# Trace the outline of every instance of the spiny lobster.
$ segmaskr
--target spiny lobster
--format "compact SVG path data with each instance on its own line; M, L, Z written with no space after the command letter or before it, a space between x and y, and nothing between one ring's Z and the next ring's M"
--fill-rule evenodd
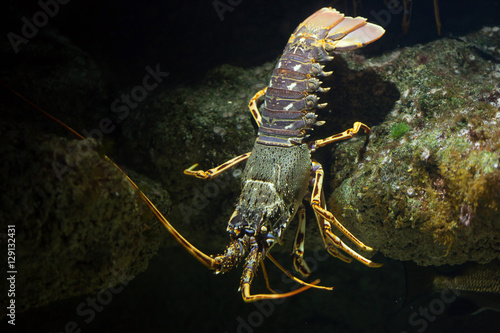
M326 208L324 193L322 188L324 173L322 166L311 158L311 152L327 144L354 137L362 128L366 133L370 130L368 126L359 122L354 123L353 128L324 139L307 142L308 132L314 126L324 125L325 121L318 121L315 111L326 107L326 103L318 104L317 92L324 93L331 88L322 88L318 77L329 76L332 72L324 72L322 63L333 60L332 52L343 52L362 47L380 38L385 31L380 26L369 23L362 17L347 17L332 8L323 8L312 15L299 25L288 41L282 56L274 70L268 87L258 92L250 101L249 108L259 128L253 151L234 158L217 167L207 171L195 170L197 163L183 172L204 179L211 179L241 162L248 159L242 179L242 191L235 210L228 223L227 229L232 241L221 256L208 257L189 244L182 238L177 238L197 259L218 273L228 272L246 256L240 287L243 299L247 302L263 299L273 299L291 296L312 287L332 289L316 285L319 281L309 284L297 279L304 287L290 293L251 295L250 287L259 264L267 257L288 274L267 252L277 243L281 244L285 230L298 212L299 224L292 254L295 269L305 277L312 272L303 258L305 230L305 209L302 202L308 191L308 187L312 185L310 202L316 216L326 249L331 255L347 262L352 261L349 257L341 253L340 249L369 267L382 266L363 257L344 244L331 230L332 224L364 251L372 251L347 230Z
M341 253L340 249L369 267L382 266L361 256L346 245L331 230L332 224L362 250L373 251L351 234L327 209L322 185L324 176L322 165L311 159L311 152L327 144L354 137L362 128L366 133L370 130L368 126L359 122L354 123L353 128L327 138L307 142L308 132L314 126L324 125L324 121L318 121L315 111L326 107L326 103L318 104L317 92L324 93L331 88L322 88L318 77L331 75L331 72L324 72L321 63L333 60L333 52L343 52L362 47L380 38L385 31L379 26L369 23L362 17L347 17L332 8L323 8L312 15L299 25L291 36L273 73L268 87L258 92L250 101L249 108L259 128L258 135L253 150L230 160L215 168L205 171L195 170L197 163L183 172L204 179L211 179L241 162L248 160L243 176L241 196L227 226L232 241L221 256L208 256L190 243L179 233L129 177L109 157L103 156L123 173L155 215L180 244L199 261L217 273L225 273L234 267L246 256L240 287L244 302L266 299L277 299L291 296L313 287L328 290L333 288L317 285L319 280L307 283L293 276L270 255L269 250L277 243L282 244L284 232L296 214L300 218L292 254L295 269L306 278L312 272L303 258L305 231L305 208L302 202L308 192L308 188L312 186L310 201L318 222L322 238L328 253L350 263L351 258ZM267 277L263 261L267 257L291 278L304 286L288 293L258 294L253 296L250 292L250 286L260 263L267 283ZM80 139L84 137L25 98L6 85L1 83L35 108L66 128Z

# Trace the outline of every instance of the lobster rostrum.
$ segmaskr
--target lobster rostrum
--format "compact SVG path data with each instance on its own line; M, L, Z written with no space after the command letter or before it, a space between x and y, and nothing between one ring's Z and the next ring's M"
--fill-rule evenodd
M324 121L317 121L316 110L326 107L327 103L319 104L316 93L326 93L330 88L321 88L320 77L329 76L332 72L324 72L322 63L333 60L333 52L343 52L362 47L380 38L385 31L380 26L369 23L362 17L347 17L332 8L323 8L312 15L299 25L290 38L266 88L258 92L250 101L249 108L259 128L258 135L252 152L238 156L215 168L205 171L195 170L197 163L183 172L204 179L211 179L239 163L248 159L242 178L242 191L235 210L228 223L227 229L232 241L221 256L208 257L181 238L181 242L195 257L217 273L223 273L234 267L246 256L240 286L243 299L248 302L257 300L287 297L312 287L332 290L326 287L316 286L318 280L310 284L294 279L305 286L295 291L282 294L269 294L251 295L250 286L260 263L264 272L263 260L267 257L290 276L267 252L277 243L281 244L285 230L297 213L299 218L299 225L292 253L294 267L306 278L311 272L304 259L305 209L302 202L308 192L308 188L312 186L310 202L316 216L325 246L330 254L347 262L353 257L369 267L382 266L361 256L346 245L331 231L332 225L338 229L363 251L373 251L351 234L327 209L322 187L324 174L322 166L311 158L311 152L328 144L353 137L362 129L369 133L369 127L357 121L350 130L324 139L307 142L308 132L315 126L323 125Z

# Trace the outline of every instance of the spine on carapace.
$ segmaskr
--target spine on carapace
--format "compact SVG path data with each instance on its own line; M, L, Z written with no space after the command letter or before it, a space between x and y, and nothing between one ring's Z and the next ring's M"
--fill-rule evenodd
M324 72L321 63L333 60L333 52L343 52L362 47L380 38L385 31L379 26L370 23L366 23L366 19L359 17L354 18L348 17L331 8L324 8L308 18L300 24L290 38L279 61L274 70L269 84L261 110L262 116L262 124L259 129L258 142L269 145L288 146L302 143L307 136L306 130L325 123L317 120L316 109L325 107L326 103L318 104L317 92L326 92L331 88L322 88L319 77L328 76L332 72Z

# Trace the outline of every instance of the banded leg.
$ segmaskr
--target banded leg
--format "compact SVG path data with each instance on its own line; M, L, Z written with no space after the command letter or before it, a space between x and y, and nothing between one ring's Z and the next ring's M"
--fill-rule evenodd
M302 287L290 292L279 294L251 294L250 289L250 283L243 283L241 287L241 291L243 300L248 303L257 301L261 300L272 299L278 299L290 297L298 294L314 286L320 282L319 278L310 284Z
M262 261L265 258L266 254L263 254L259 248L259 244L254 244L250 249L245 261L243 269L243 273L240 282L240 286L239 290L241 291L243 300L246 302L250 302L267 299L277 299L289 297L295 295L315 286L315 285L319 283L319 280L315 280L310 284L305 285L300 288L290 292L279 294L251 294L250 289L251 284L256 274L257 267Z
M332 224L354 243L359 249L366 251L373 251L373 249L365 245L347 230L335 217L332 213L327 210L322 187L324 175L322 166L313 160L313 168L315 169L313 189L311 199L311 205L317 216L321 217L323 221L318 220L323 236L325 243L329 242L345 252L355 259L370 267L380 267L382 264L375 263L365 258L350 248L338 237L331 231L331 226ZM349 258L344 257L346 261L350 261Z
M305 213L305 208L302 203L297 213L298 214L299 224L295 238L293 250L291 254L293 259L293 264L296 271L300 272L303 277L308 277L312 272L303 258L304 251L305 231L306 218Z
M265 94L267 90L267 87L266 87L255 94L253 98L250 100L249 105L248 104L251 113L256 122L259 127L262 125L262 118L258 109L258 107L257 103L261 103L264 98Z
M189 168L184 170L184 174L189 175L195 176L197 178L209 180L217 176L221 173L244 161L248 159L251 153L250 152L243 154L232 159L224 163L217 167L210 169L206 171L200 170L192 170L198 166L198 164L194 164Z
M308 283L299 279L294 276L280 264L268 253L266 254L267 258L269 258L287 277L296 282L300 284L305 286L309 286L318 289L329 290L333 290L333 287L329 287L317 285L316 284L315 282L311 283ZM320 281L318 280L314 280L318 282Z
M324 233L325 225L325 219L315 211L314 211L318 224L323 241L326 249L329 254L336 258L348 263L352 262L351 257L347 256L338 250L338 249L332 242L327 240ZM326 201L324 195L324 190L321 193L321 202L322 206L326 211Z
M264 261L262 259L261 264L263 276L264 277L267 289L274 294L279 294L271 288L268 277L267 271L265 267Z
M335 142L343 140L352 138L358 133L361 128L366 132L364 133L370 133L370 128L366 125L360 122L354 122L353 127L341 133L328 137L324 139L320 139L313 142L311 146L311 150L314 151L318 148Z
M294 281L302 285L307 286L314 288L326 290L333 290L333 287L329 287L321 286L314 284L308 283L299 279L294 276L287 270L276 261L276 259L269 254L271 253L267 253L266 256L289 278ZM261 261L261 265L267 289L273 293L274 294L278 294L277 292L273 290L270 286L266 268L265 269L264 261ZM315 280L318 281L319 283L319 280Z

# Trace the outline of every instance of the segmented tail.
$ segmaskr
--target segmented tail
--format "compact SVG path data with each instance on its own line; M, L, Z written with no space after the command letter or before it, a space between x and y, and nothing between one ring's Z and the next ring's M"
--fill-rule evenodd
M266 93L265 100L261 110L262 114L262 125L259 129L258 142L268 145L289 146L303 143L307 136L306 130L325 123L317 120L316 109L325 107L326 103L318 104L319 99L314 93L319 92L326 92L330 88L322 88L318 77L331 75L331 72L324 72L321 63L333 60L333 52L345 52L362 47L380 38L386 31L381 27L371 23L367 23L365 18L359 17L346 17L333 8L323 8L312 15L299 25L288 41L282 56L274 70Z

